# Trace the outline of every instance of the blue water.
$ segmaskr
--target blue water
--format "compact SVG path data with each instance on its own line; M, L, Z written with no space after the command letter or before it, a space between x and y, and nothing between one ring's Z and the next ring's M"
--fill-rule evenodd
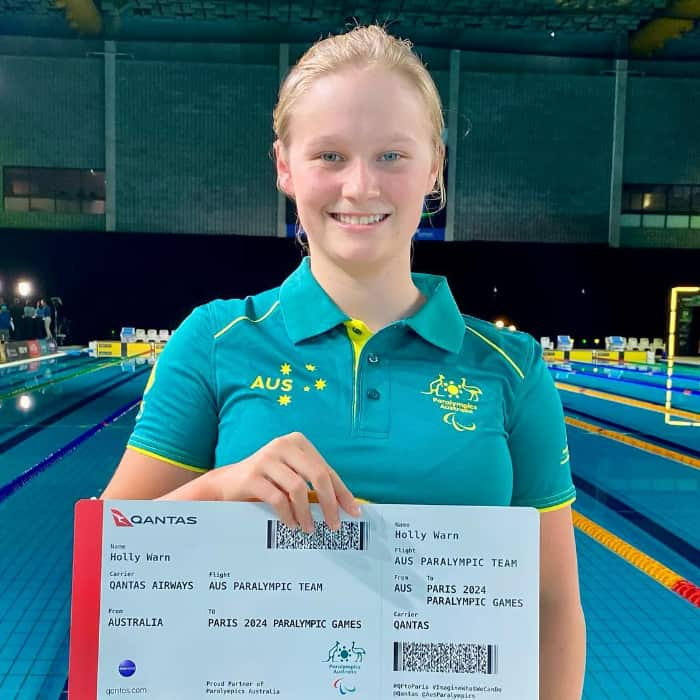
M73 505L76 500L100 494L114 470L133 426L134 410L126 410L141 397L150 364L90 359L82 355L0 370L0 486L12 483L35 466L49 465L0 501L0 564L3 584L0 594L0 699L60 698L64 691L67 672ZM700 617L699 610L581 532L576 531L582 598L587 621L588 659L584 698L588 700L642 698L679 700L700 697ZM700 574L693 552L700 548L700 470L568 425L572 468L579 490L574 509L698 585ZM689 453L700 453L700 428L668 426L662 413L561 390L562 401L569 414ZM665 398L664 369L607 368L594 373L591 366L576 364L551 369L557 381L575 386L586 386L612 395L627 396L661 405ZM672 406L700 413L696 372L682 372L676 379ZM61 450L124 408L125 414L88 437L64 455Z

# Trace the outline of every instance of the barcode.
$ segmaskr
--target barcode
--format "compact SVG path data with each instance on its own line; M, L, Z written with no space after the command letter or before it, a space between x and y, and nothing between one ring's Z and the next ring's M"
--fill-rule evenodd
M366 550L368 545L369 525L368 521L341 521L339 530L335 531L329 529L325 521L315 521L315 529L313 533L308 534L299 529L291 529L283 523L277 520L268 520L267 527L267 549L344 550Z
M394 671L462 673L481 673L491 675L497 674L497 645L473 643L430 643L408 642L394 642Z

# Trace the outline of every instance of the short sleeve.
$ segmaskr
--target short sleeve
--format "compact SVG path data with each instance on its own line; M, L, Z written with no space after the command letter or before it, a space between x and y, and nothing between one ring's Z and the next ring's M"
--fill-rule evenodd
M524 369L524 379L515 396L508 427L509 443L513 467L513 492L511 504L515 506L531 506L541 510L552 509L569 504L575 499L575 489L573 484L562 404L553 380L542 358L541 346L530 337L530 357Z
M204 306L195 309L173 334L158 358L147 383L135 427L127 446L143 453L198 471L213 467L218 431L218 414L214 383L213 331L208 308Z

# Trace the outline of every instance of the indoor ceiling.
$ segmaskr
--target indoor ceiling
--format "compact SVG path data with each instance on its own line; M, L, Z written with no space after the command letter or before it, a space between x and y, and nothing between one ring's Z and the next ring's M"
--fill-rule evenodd
M356 2L335 0L83 0L0 0L0 35L73 36L122 40L259 42L309 42L328 32L338 32L355 23L386 22L393 32L422 45L470 49L560 55L700 59L700 0L367 0Z

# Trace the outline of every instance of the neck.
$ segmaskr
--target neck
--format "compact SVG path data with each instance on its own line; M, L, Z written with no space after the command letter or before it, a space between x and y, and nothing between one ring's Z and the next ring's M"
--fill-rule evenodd
M412 315L420 309L426 300L411 278L409 260L402 264L396 264L369 269L356 269L342 268L311 255L311 270L316 280L343 312L353 319L363 321L373 333L394 322Z

